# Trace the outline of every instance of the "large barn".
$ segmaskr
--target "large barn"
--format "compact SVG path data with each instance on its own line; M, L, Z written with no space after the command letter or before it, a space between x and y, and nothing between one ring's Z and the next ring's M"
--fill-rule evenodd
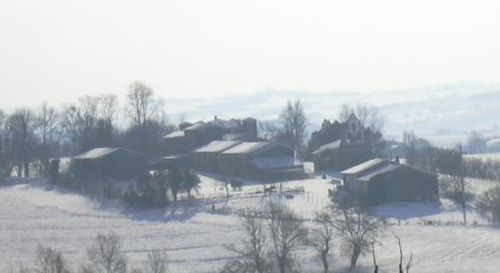
M146 166L146 160L143 154L128 149L120 148L114 148L107 147L103 148L95 148L81 154L72 158L72 167L78 177L83 178L110 178L116 180L125 180L134 179L144 171Z
M288 146L272 142L263 141L257 142L225 141L214 141L196 150L192 154L194 165L198 170L207 171L232 176L271 181L282 180L302 177L304 175L302 162L296 159L294 150Z
M184 123L179 126L180 130L171 133L163 137L165 153L166 156L172 156L189 153L194 150L203 146L215 140L251 141L257 140L257 124L256 120L252 118L247 118L242 120L236 119L226 120L218 119L216 116L213 120L206 122L200 121L194 124Z
M341 172L342 173L345 187L356 194L360 199L371 205L376 205L389 202L411 202L425 200L435 200L438 195L438 190L437 175L426 172L400 163L379 158L376 158L350 168Z

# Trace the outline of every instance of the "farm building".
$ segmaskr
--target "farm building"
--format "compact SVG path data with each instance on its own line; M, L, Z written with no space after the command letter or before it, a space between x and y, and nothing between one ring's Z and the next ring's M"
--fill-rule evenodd
M340 140L336 140L336 141L323 145L312 153L314 163L315 171L334 170L342 170L366 161L373 158L372 147L366 143L345 143Z
M410 202L424 200L436 200L438 191L437 175L422 171L400 163L383 159L376 158L350 168L341 172L342 173L345 187L355 193L369 205L375 205L388 202Z
M220 173L222 168L221 163L221 153L241 143L241 141L213 141L208 144L192 152L192 161L195 169L203 171L211 172Z
M360 120L353 114L344 122L336 121L332 123L326 120L324 121L320 130L313 133L308 147L311 149L314 163L315 171L327 171L332 170L339 171L361 163L373 158L375 155L374 150L381 137L380 133L374 133L368 128L364 128Z
M180 130L169 134L163 138L164 142L165 155L170 156L188 153L209 143L215 140L248 141L253 141L257 140L257 124L256 120L252 118L248 118L241 120L234 119L230 120L222 120L215 117L213 121L205 122L201 121L193 124L188 123L184 123L179 126Z
M83 178L110 178L116 180L121 180L134 179L144 171L146 166L146 160L143 154L128 149L120 148L107 148L95 148L72 158L71 165L77 176Z
M219 169L221 173L229 175L262 180L281 180L298 178L304 175L302 162L296 159L294 150L288 146L272 142L242 142L220 153Z

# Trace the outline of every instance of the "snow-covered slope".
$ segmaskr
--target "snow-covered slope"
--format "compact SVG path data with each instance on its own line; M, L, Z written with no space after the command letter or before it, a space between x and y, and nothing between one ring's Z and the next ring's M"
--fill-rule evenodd
M174 208L151 210L133 210L124 208L120 204L93 200L85 196L48 187L42 182L27 184L10 184L0 187L0 219L0 269L21 262L32 262L33 252L38 242L63 251L75 268L85 257L85 250L97 233L114 232L122 237L125 250L132 263L140 263L145 261L146 252L154 248L166 249L170 255L172 272L216 272L232 254L223 245L237 242L241 235L238 214L242 210L263 206L265 201L260 192L262 186L248 181L242 192L231 192L232 197L226 202L224 189L216 177L203 175L199 196L206 199L189 202L184 201ZM394 204L377 207L373 213L388 217L393 226L380 238L381 244L377 246L377 256L382 272L393 272L397 269L398 249L392 231L402 238L405 252L414 254L414 265L411 272L497 272L500 267L500 230L484 225L463 227L459 225L460 215L457 209L446 200L441 204L426 203L416 204ZM293 199L282 199L303 218L310 219L327 204L327 189L332 186L327 180L314 178L287 182L275 186L292 193ZM320 268L320 261L309 248L303 248L299 254L306 273ZM360 270L371 267L371 257L367 256L360 259ZM335 263L335 269L347 267L347 261L338 254ZM427 226L422 225L424 219L441 220L441 225ZM491 182L483 182L477 190L481 191L491 186ZM336 252L340 253L341 249L336 241ZM215 212L211 212L214 204Z

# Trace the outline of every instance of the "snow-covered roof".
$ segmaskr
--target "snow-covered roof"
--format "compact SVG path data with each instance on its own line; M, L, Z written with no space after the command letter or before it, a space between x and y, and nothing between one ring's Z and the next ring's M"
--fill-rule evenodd
M222 128L230 130L238 128L240 125L240 123L236 120L215 120L211 122L211 123Z
M185 135L184 131L177 131L173 132L165 136L164 138L173 138L184 137Z
M225 134L223 137L223 139L228 141L243 140L245 138L246 134L242 133L235 133L233 134Z
M257 158L252 160L252 163L258 168L264 170L268 169L287 168L299 167L302 166L302 162L293 157L267 157L263 158Z
M217 152L221 152L230 148L240 143L239 141L213 141L208 144L194 151L195 152L200 153Z
M76 159L94 159L102 157L114 152L118 150L120 148L111 148L107 147L105 148L95 148L81 154L74 157Z
M375 159L370 160L352 167L341 172L342 174L355 175L359 175L363 173L383 165L390 164L396 164L396 163L383 159L379 158L375 158Z
M186 128L184 129L187 130L195 130L204 128L207 125L203 122L201 121L199 122L198 122L194 124L193 125Z
M323 145L321 146L311 154L316 155L317 155L323 152L323 151L336 149L340 147L341 142L340 140L336 140L336 141L331 142Z
M401 165L393 164L386 164L388 165L384 165L380 166L377 168L370 170L362 175L362 176L357 178L357 180L364 181L368 181L372 178L380 174L382 174L396 169L401 167Z
M273 144L270 142L243 142L223 152L225 154L237 154L250 153L269 145Z

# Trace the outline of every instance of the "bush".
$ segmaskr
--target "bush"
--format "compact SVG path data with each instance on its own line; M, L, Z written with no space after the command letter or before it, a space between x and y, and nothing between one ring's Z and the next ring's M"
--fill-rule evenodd
M124 192L122 196L122 200L128 205L132 207L141 208L149 208L162 207L168 204L167 188L166 181L166 177L163 173L155 172L153 175L147 174L139 180L137 184L131 186Z
M460 177L451 175L447 175L439 178L439 192L441 192L443 196L457 203L461 203L465 198L465 201L469 201L473 199L473 194L466 191L466 192L462 194L461 183Z
M476 202L476 206L481 213L491 216L493 224L500 224L500 187L498 186L485 192L478 198Z

